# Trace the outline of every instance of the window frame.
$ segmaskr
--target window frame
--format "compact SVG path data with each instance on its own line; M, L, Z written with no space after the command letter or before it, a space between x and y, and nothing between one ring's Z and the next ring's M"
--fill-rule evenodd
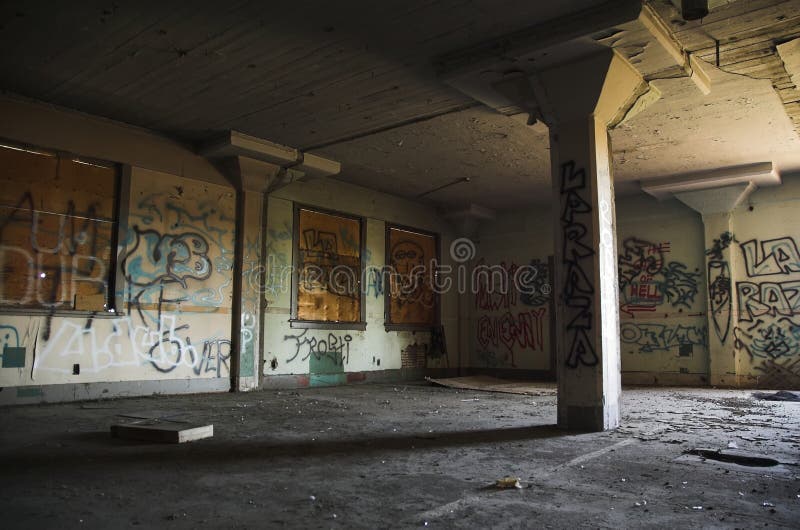
M111 236L109 242L110 254L106 276L107 280L106 288L107 292L105 310L93 310L23 306L0 305L0 315L78 317L116 318L124 315L122 296L117 291L118 287L124 283L124 277L118 267L119 245L122 240L122 233L127 227L127 217L130 175L130 166L118 162L77 154L71 151L27 143L0 137L0 148L8 148L21 150L27 152L50 154L59 158L68 158L73 161L112 169L114 173L111 228Z
M364 331L367 327L365 300L363 283L366 267L365 253L366 249L366 222L363 216L294 201L293 207L292 258L291 306L289 323L291 328L298 329L352 330L357 331ZM359 241L359 275L357 279L359 300L359 321L348 322L334 321L307 320L298 318L299 279L300 259L300 210L306 210L317 213L358 221L360 234Z
M435 242L435 256L437 267L441 265L441 237L439 233L395 223L387 222L385 226L385 261L383 286L384 284L384 327L386 332L397 331L429 331L441 325L441 293L435 291L434 316L434 322L430 324L415 323L391 323L391 287L390 278L391 272L389 268L391 261L390 232L393 229L409 232L425 236L433 237ZM438 270L433 271L434 276L438 275Z

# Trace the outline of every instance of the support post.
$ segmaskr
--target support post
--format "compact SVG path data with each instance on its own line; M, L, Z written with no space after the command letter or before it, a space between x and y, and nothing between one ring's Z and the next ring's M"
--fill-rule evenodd
M648 87L637 70L613 50L605 49L596 54L537 74L531 85L536 87L538 105L550 128L552 173L556 247L555 252L556 333L558 394L558 423L560 427L579 431L599 431L617 428L620 422L621 376L615 206L608 128L618 123Z

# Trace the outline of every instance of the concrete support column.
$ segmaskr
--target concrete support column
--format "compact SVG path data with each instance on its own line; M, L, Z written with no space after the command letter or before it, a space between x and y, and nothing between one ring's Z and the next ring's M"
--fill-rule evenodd
M557 206L555 285L560 294L556 301L556 328L558 391L558 424L566 428L593 431L611 429L619 426L621 389L617 269L614 194L611 178L608 137L605 122L592 118L560 125L551 135L551 159L553 170L554 202Z
M263 327L264 298L262 290L264 284L265 258L263 247L265 223L264 212L270 184L279 172L279 167L264 162L242 157L231 157L219 161L219 165L236 189L236 237L233 260L233 285L231 351L231 386L233 391L246 391L258 388L260 371Z
M603 50L597 54L541 73L533 84L540 87L538 101L543 116L550 126L553 197L555 208L555 251L556 333L558 392L558 425L573 430L599 431L616 428L620 420L621 378L615 208L608 128L619 122L647 87L640 75L628 62L611 50Z
M294 181L308 180L338 174L340 170L340 163L322 157L235 131L229 131L205 144L201 149L202 154L212 160L236 190L236 240L233 259L233 279L230 371L232 391L244 391L258 388L262 364L262 353L265 300L263 293L266 265L265 236L261 233L265 230L267 198L271 192Z
M237 227L237 246L242 245L235 254L234 272L236 273L238 286L233 314L234 318L234 338L232 342L233 347L238 353L236 371L234 375L235 389L242 391L258 388L259 359L262 313L261 306L263 278L262 231L263 224L262 215L265 198L264 194L258 191L241 190L236 193L239 197L237 215L241 220L241 225Z

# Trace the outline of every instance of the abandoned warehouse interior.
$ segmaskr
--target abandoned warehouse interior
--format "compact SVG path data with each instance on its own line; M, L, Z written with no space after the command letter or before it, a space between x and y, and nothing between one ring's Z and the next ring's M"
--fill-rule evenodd
M280 6L249 2L87 2L67 7L41 1L0 3L0 369L0 452L8 465L0 505L12 526L346 526L677 526L795 526L800 518L800 407L792 402L800 378L800 0L735 0L405 1L329 3L302 1ZM214 438L176 447L110 439L108 425L122 418L215 424ZM505 475L520 478L510 492L485 487ZM754 398L754 391L784 391L773 402ZM191 499L178 489L196 483ZM147 489L154 476L165 490Z

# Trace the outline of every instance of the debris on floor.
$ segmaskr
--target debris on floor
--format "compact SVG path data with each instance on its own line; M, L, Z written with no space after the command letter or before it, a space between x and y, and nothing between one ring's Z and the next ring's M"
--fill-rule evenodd
M424 379L432 384L456 389L471 390L490 392L518 394L537 396L555 396L557 391L555 383L550 383L538 382L527 380L508 380L487 376L470 376L468 377L442 378L438 379L427 377Z
M760 456L755 456L719 450L707 449L692 449L684 452L688 455L698 456L702 459L712 460L720 462L736 464L749 467L771 467L779 465L780 462L771 458Z
M764 392L757 392L753 393L753 397L760 400L771 401L777 401L800 402L800 394L794 392L784 391L779 391L774 393Z
M516 477L509 477L511 476L496 480L494 487L497 489L522 489L520 478Z

